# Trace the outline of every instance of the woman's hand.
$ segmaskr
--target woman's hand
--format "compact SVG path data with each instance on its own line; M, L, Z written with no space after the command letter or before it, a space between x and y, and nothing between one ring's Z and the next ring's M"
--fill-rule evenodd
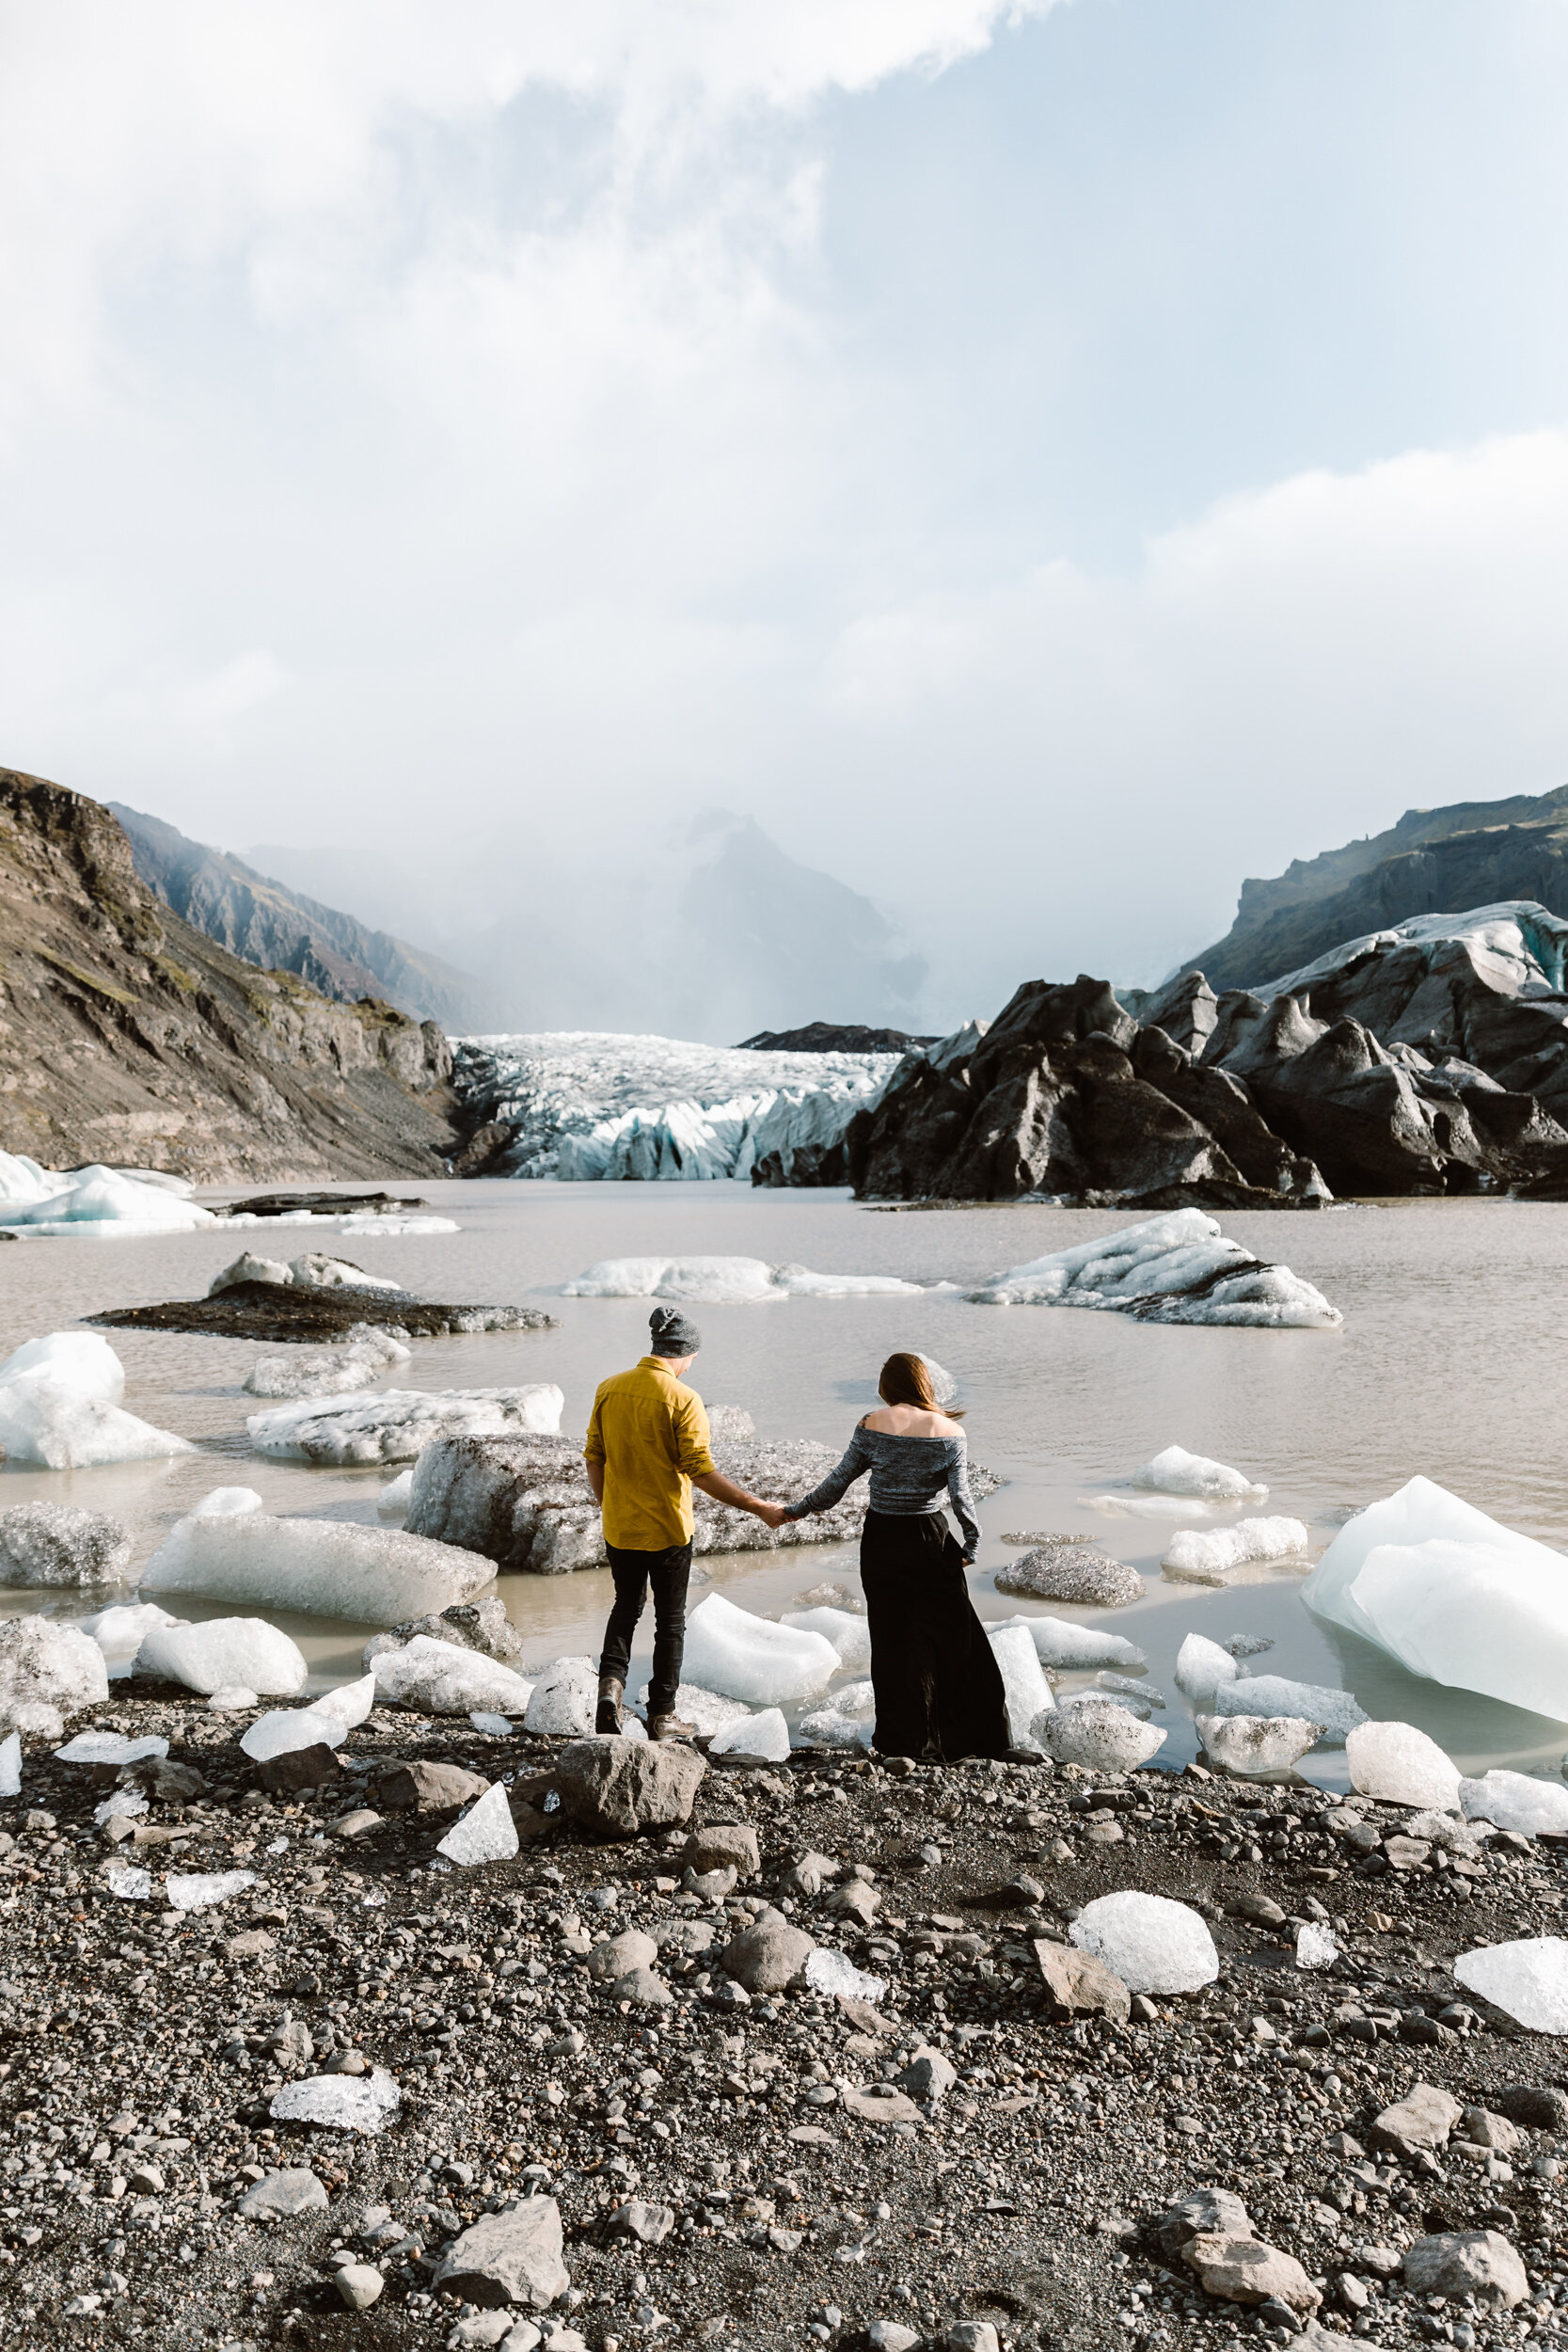
M789 1516L786 1508L779 1504L760 1503L755 1506L755 1514L771 1529L776 1530L788 1522Z

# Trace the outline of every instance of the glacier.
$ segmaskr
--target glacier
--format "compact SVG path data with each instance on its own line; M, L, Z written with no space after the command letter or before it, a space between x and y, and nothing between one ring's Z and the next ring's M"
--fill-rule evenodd
M1141 1320L1175 1323L1329 1329L1338 1327L1343 1317L1314 1286L1283 1266L1266 1264L1223 1233L1216 1220L1198 1209L1174 1211L1002 1271L967 1295L972 1303L1004 1306L1047 1305L1128 1312Z
M854 1112L874 1103L901 1057L897 1053L824 1055L718 1047L656 1036L589 1032L480 1035L454 1041L454 1081L467 1102L481 1108L484 1121L512 1125L515 1137L494 1171L518 1178L572 1181L706 1181L748 1178L759 1163L776 1152L787 1182L796 1154L810 1154L813 1164L840 1140Z

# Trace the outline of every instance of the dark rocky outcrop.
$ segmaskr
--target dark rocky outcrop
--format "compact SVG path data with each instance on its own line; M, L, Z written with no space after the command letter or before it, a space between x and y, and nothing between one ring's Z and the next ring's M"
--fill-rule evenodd
M0 770L0 1147L59 1168L97 1161L167 1168L202 1182L237 1182L439 1173L450 1141L450 1052L441 1031L370 996L351 1006L326 999L289 972L266 972L222 948L163 906L138 877L124 832L103 805L43 779Z
M193 1331L272 1343L314 1343L342 1339L356 1323L386 1326L409 1337L420 1338L493 1330L535 1330L554 1327L556 1320L539 1309L505 1306L451 1305L420 1300L404 1294L340 1289L300 1289L261 1279L237 1283L210 1297L107 1311L85 1319L102 1327Z
M867 1026L860 1024L839 1025L819 1021L790 1030L776 1032L764 1031L741 1041L737 1050L782 1051L815 1053L851 1053L903 1052L938 1041L931 1036L915 1036L895 1028Z

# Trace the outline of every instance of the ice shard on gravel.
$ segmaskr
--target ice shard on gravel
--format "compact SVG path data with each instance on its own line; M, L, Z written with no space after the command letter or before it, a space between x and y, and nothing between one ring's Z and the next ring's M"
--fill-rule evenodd
M102 1650L79 1628L55 1623L40 1614L0 1620L0 1732L13 1731L55 1739L62 1737L68 1719L105 1701L108 1695L107 1671Z
M1458 1800L1466 1819L1490 1820L1496 1828L1529 1836L1568 1836L1568 1788L1560 1781L1549 1781L1495 1767L1482 1777L1460 1779Z
M508 1859L519 1851L519 1839L504 1786L496 1782L477 1800L437 1845L437 1851L461 1867L469 1867L491 1862Z
M593 1660L581 1656L562 1658L550 1662L535 1679L523 1715L528 1733L577 1738L593 1735L596 1710L597 1671Z
M1498 2008L1531 2031L1556 2036L1568 2035L1568 1941L1556 1937L1533 1937L1476 1948L1460 1954L1453 1963L1454 1978L1462 1986Z
M1428 1735L1402 1722L1374 1721L1354 1727L1346 1737L1347 1762L1353 1786L1363 1794L1386 1802L1452 1813L1460 1809L1461 1776L1456 1765ZM1561 1790L1565 1823L1568 1827L1568 1789Z
M181 1912L199 1911L217 1907L256 1883L256 1874L246 1869L219 1873L193 1874L169 1874L165 1881L165 1890L171 1909Z
M1166 1994L1195 1991L1219 1977L1219 1957L1208 1927L1198 1912L1169 1899L1129 1890L1101 1898L1088 1903L1069 1926L1071 1944L1101 1960L1134 1993Z
M367 2135L379 2135L399 2112L402 2096L395 2079L377 2067L368 2076L356 2077L341 2074L309 2077L284 2085L273 2097L269 2111L275 2121L296 2122L332 2130L350 2130Z
M378 1693L388 1701L436 1714L454 1716L479 1711L525 1715L536 1686L505 1664L480 1652L427 1635L417 1635L400 1649L376 1653L371 1663Z
M1321 1723L1297 1717L1243 1713L1231 1716L1198 1712L1194 1721L1209 1762L1241 1777L1287 1770L1317 1744L1324 1730Z
M1164 1731L1144 1722L1113 1700L1085 1694L1065 1697L1053 1707L1038 1712L1032 1727L1032 1742L1058 1762L1075 1764L1092 1772L1123 1772L1132 1771L1155 1754L1168 1737Z
M378 1694L373 1673L351 1682L335 1687L303 1708L269 1710L244 1733L239 1743L243 1752L257 1762L322 1743L337 1748L350 1730L368 1719Z
M1011 1745L1037 1755L1043 1752L1035 1727L1040 1715L1051 1710L1054 1703L1031 1636L1025 1627L989 1627L986 1631L1002 1674Z
M349 1521L274 1517L261 1511L245 1511L232 1517L190 1516L176 1524L143 1573L142 1589L145 1593L187 1592L372 1624L392 1625L468 1600L494 1578L494 1564L480 1554L401 1531L369 1527Z
M710 1594L692 1613L688 1623L684 1664L685 1677L722 1695L758 1706L780 1706L804 1700L824 1690L842 1664L837 1649L819 1633L787 1628L751 1614L718 1594Z
M786 1761L792 1750L786 1720L779 1708L769 1708L728 1724L710 1740L709 1756L744 1755L777 1763Z
M1303 1588L1303 1598L1317 1613L1375 1644L1414 1673L1555 1718L1562 1716L1568 1686L1568 1556L1503 1526L1426 1478L1418 1477L1352 1519L1336 1537Z
M173 1622L150 1630L137 1652L135 1672L138 1677L173 1680L206 1695L227 1686L242 1685L265 1696L292 1696L303 1689L309 1674L305 1657L291 1637L263 1619L219 1616L197 1623Z

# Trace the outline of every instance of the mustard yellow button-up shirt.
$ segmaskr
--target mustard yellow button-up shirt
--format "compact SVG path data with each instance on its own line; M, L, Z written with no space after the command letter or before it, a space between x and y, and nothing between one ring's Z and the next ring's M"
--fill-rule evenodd
M618 1549L657 1551L689 1542L694 1526L690 1478L714 1472L707 1417L700 1396L673 1375L664 1359L647 1355L632 1369L601 1382L595 1393L584 1450L584 1459L604 1463L603 1527L606 1542Z

